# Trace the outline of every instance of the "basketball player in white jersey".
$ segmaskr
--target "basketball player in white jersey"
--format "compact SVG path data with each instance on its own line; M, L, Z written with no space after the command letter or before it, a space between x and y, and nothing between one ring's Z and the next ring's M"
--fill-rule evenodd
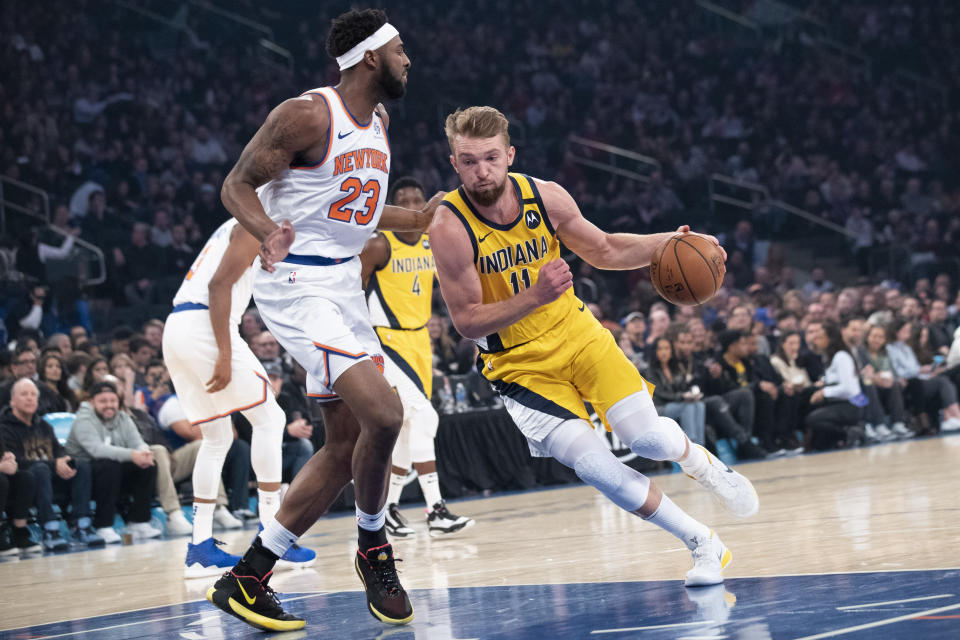
M351 478L355 485L359 548L353 562L366 591L368 611L378 619L393 625L412 621L413 609L396 573L392 548L386 539L384 505L392 450L402 424L402 406L381 373L383 355L370 322L361 285L359 253L377 226L401 231L427 228L439 198L434 198L422 212L384 206L390 162L387 115L380 102L403 96L409 62L397 30L387 23L384 11L368 10L347 12L334 20L326 47L342 70L338 86L315 89L276 107L245 149L225 181L221 196L227 209L261 244L262 269L255 271L253 293L263 321L285 349L306 369L308 394L321 400L327 441L293 480L275 519L269 522L239 563L209 590L206 597L216 606L258 628L270 630L300 629L306 621L284 612L268 582L276 561L329 507Z
M163 353L184 415L191 424L200 428L202 439L192 474L194 494L192 543L188 544L185 571L186 578L215 576L232 567L240 558L220 550L212 536L212 523L222 468L233 439L232 412L241 411L252 425L251 463L257 475L259 512L262 524L271 520L279 507L282 460L282 444L285 416L268 387L267 376L262 365L239 334L238 326L242 315L250 303L253 275L252 265L259 251L259 243L231 218L212 234L189 270L173 300L174 309L168 318L163 337ZM285 553L283 566L311 566L316 559L313 551L295 546Z

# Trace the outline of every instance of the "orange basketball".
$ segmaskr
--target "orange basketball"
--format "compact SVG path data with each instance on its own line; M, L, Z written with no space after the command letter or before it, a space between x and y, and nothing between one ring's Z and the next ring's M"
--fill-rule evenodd
M650 275L653 286L661 297L674 304L684 306L690 306L702 304L711 298L721 286L725 273L723 256L719 247L710 239L698 233L675 234L661 243L654 252L650 267Z

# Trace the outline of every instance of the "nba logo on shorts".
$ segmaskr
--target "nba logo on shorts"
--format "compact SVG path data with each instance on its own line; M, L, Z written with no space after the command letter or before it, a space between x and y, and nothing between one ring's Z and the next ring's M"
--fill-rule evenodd
M380 125L378 121L374 120L374 130L377 135L381 135L381 129Z
M289 274L288 279L288 283L293 285L296 281L296 271L294 271Z

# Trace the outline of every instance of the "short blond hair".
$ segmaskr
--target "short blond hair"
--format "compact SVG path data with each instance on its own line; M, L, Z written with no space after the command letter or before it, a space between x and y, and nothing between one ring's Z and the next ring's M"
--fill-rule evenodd
M508 121L504 114L495 108L487 106L474 106L464 109L458 109L447 117L445 123L445 131L451 151L454 152L454 141L457 135L474 138L487 138L501 135L506 146L510 146L510 138L508 130Z

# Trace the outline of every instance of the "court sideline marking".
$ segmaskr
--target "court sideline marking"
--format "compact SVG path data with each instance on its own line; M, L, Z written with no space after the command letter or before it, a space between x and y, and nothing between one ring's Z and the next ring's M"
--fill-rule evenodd
M900 600L880 602L836 607L836 609L840 611L864 608L894 604L906 603L953 597L954 594L941 594L931 596L912 598Z
M883 626L920 617L960 608L960 603L952 605L899 616L896 617L850 627L843 628L814 635L798 638L795 640L816 640L843 635L857 631Z

